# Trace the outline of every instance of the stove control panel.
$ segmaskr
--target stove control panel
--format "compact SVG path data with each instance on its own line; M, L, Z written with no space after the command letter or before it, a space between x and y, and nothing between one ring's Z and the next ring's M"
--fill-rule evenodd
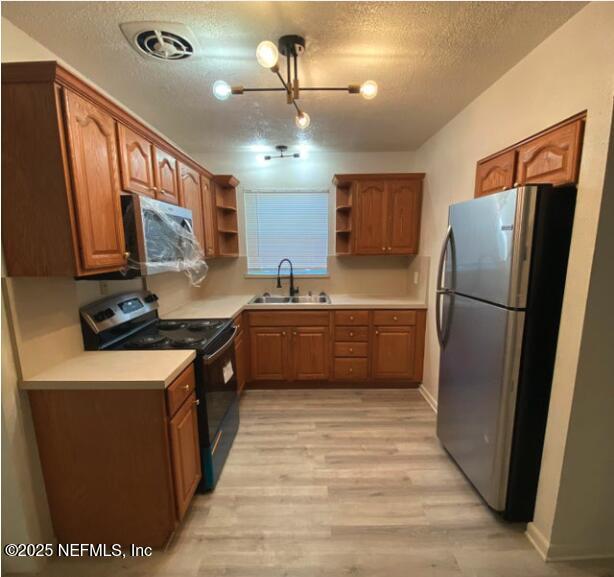
M122 293L93 302L81 308L80 313L82 319L94 333L98 334L106 330L134 320L151 312L158 308L158 296L148 291L134 291L127 293Z

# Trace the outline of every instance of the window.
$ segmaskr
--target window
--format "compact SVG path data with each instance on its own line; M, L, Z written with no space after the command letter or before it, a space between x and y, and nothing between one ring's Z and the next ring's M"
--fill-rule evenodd
M246 192L244 196L245 202L248 274L255 275L275 275L281 259L288 258L292 261L295 275L327 275L328 235L328 192Z

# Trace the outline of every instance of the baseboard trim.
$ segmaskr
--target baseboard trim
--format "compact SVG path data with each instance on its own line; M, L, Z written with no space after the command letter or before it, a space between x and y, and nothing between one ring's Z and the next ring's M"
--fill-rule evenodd
M545 562L563 562L593 560L610 559L614 558L614 552L607 551L607 552L597 550L589 551L586 547L580 548L567 545L560 545L552 544L532 522L527 525L527 527L525 535Z
M437 413L437 401L427 389L421 384L418 389L421 394L426 401L435 413Z
M550 547L550 543L532 521L527 526L525 534L527 538L545 562L548 560L548 552Z

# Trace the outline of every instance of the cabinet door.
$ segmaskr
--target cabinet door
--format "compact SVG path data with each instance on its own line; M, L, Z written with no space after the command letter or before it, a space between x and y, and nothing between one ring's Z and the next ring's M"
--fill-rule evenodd
M209 178L201 173L201 191L203 200L204 214L205 251L206 257L213 257L217 255L216 244L217 233L216 229L214 200L213 196L214 190L211 182Z
M517 152L516 150L511 150L485 161L478 162L476 170L475 197L481 196L508 189L512 187L514 182Z
M518 150L518 165L516 181L520 184L550 183L556 185L577 182L578 178L584 120L580 119L569 124L559 127L520 146Z
M121 182L123 191L155 197L153 148L152 144L145 138L118 122L118 130L119 152L121 164Z
M422 191L422 181L409 181L391 181L387 183L387 201L388 219L387 236L388 240L386 245L388 254L416 254L418 249L420 230Z
M199 173L188 167L180 164L180 205L192 211L194 233L204 253L205 252L204 213L203 200L201 192L200 177Z
M154 172L156 191L156 199L179 205L179 186L178 161L170 154L160 149L154 147L155 151L155 157Z
M265 380L282 381L289 379L288 362L288 332L291 328L275 327L258 327L250 329L249 335L251 374L251 380Z
M196 397L193 392L170 422L170 432L173 472L178 518L182 519L195 492L202 475L198 431Z
M356 213L353 218L355 250L355 254L382 254L386 252L386 222L387 218L386 201L386 192L384 182L375 181L365 182L357 183L356 189L355 208Z
M400 327L384 327L376 326L373 332L373 350L372 369L374 378L385 379L400 379L413 380L415 371L415 357L416 351L415 328L410 326Z
M330 346L330 335L328 327L297 327L292 330L292 375L295 380L326 380L329 378L331 353Z
M118 170L119 164L115 141L115 126L113 118L92 104L66 89L65 94L66 119L69 145L69 153L73 183L73 197L80 247L81 266L86 271L119 268L126 263L124 236L120 203L120 184Z

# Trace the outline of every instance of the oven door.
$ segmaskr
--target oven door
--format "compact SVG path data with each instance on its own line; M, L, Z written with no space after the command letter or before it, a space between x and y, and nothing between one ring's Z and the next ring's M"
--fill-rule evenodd
M235 337L238 329L231 324L223 333L223 343L214 354L200 358L201 377L199 381L200 394L199 415L199 424L201 444L211 445L214 440L222 422L232 404L237 400L237 388L236 365L234 346Z

